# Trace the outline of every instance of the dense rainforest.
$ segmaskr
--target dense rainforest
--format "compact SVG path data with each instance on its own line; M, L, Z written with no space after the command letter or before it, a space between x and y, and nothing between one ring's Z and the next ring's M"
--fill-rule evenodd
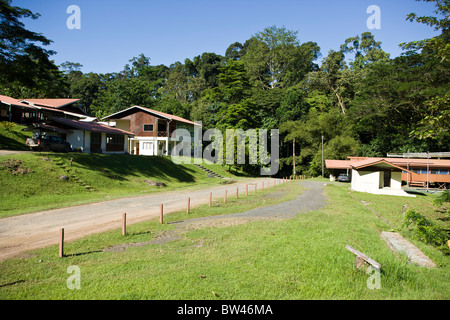
M10 0L0 0L0 94L21 98L77 98L82 109L88 114L99 118L134 105L138 105L173 114L195 121L202 121L204 129L215 128L224 131L229 128L239 129L280 129L280 175L291 175L295 158L296 174L320 175L322 168L322 140L324 158L329 159L344 159L349 156L385 156L389 152L406 152L449 151L450 104L449 81L450 77L449 2L445 0L423 0L435 6L436 17L420 17L413 13L404 18L414 23L423 23L440 32L434 38L399 44L404 51L399 57L391 58L371 32L348 36L340 47L323 54L316 42L301 43L299 34L284 27L270 26L256 33L244 43L231 43L223 55L207 52L182 62L175 62L169 66L151 64L151 58L143 54L131 59L122 71L103 74L81 72L82 65L76 62L66 62L57 67L50 58L53 52L36 45L36 41L45 46L52 42L42 35L27 31L19 19L29 17L35 19L39 16L26 9L10 6ZM256 171L257 165L235 165L245 170Z

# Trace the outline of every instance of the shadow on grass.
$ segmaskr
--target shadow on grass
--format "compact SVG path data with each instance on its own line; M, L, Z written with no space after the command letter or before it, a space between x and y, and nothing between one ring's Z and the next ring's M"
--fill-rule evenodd
M195 171L183 165L178 165L172 162L169 158L157 156L140 156L124 154L115 155L93 154L70 153L66 154L62 153L48 153L47 156L63 158L68 162L73 157L73 164L88 170L96 171L99 174L109 178L112 176L117 179L125 179L124 176L143 176L152 177L156 179L172 179L181 182L195 182Z

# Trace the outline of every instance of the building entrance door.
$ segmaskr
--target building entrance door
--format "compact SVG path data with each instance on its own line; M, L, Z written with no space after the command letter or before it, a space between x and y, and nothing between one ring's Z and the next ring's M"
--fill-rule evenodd
M392 185L390 184L391 178L391 171L384 171L384 185L382 186L386 187L390 187Z

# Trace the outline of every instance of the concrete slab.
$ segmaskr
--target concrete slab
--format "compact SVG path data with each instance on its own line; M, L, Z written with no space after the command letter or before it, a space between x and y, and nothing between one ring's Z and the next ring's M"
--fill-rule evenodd
M392 251L404 253L408 256L409 261L423 267L433 268L437 265L429 258L419 249L399 234L394 232L382 232L381 236L386 242Z

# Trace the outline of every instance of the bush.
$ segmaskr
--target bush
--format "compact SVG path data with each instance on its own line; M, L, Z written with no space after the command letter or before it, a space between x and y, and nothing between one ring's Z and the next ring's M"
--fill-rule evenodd
M13 122L3 121L1 123L0 121L0 125L4 128L6 129L4 130L10 131L14 128L15 124Z
M426 218L422 215L413 210L408 210L405 214L405 221L403 225L407 229L412 232L413 236L418 240L431 245L435 246L446 254L450 254L450 251L447 245L447 241L449 240L449 236L447 231L441 228Z
M449 190L445 190L433 201L437 206L441 206L445 203L450 203L450 192Z

